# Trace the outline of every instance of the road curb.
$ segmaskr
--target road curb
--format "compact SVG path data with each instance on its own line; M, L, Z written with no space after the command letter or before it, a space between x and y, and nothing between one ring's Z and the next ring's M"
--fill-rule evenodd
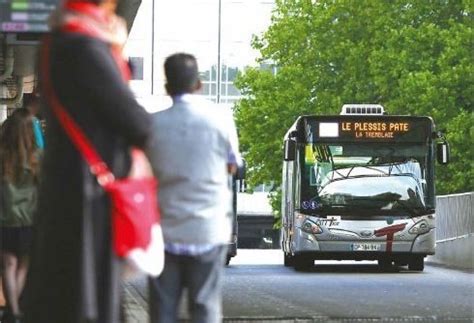
M439 317L424 317L414 316L412 317L402 317L382 318L378 317L372 318L340 318L318 317L298 317L294 318L286 317L288 318L276 317L245 317L225 318L222 322L231 323L244 323L246 322L251 323L255 322L264 323L316 323L320 322L331 323L384 323L405 323L436 322L459 323L472 323L474 318L461 318ZM179 322L187 322L185 319Z

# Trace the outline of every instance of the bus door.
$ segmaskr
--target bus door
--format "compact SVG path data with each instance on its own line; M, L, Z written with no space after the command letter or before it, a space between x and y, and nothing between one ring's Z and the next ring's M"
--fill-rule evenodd
M285 142L285 156L283 166L282 198L284 199L282 206L282 246L285 251L289 251L290 249L291 238L293 233L294 223L295 196L296 176L296 142L290 139Z

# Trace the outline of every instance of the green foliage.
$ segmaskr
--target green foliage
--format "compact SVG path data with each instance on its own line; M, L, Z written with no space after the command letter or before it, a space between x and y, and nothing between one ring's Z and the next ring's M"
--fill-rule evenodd
M472 191L474 186L474 150L472 146L474 139L474 112L463 111L446 123L446 131L449 135L449 139L452 159L450 163L446 166L437 166L437 172L436 174L438 179L437 186L438 193L442 194L454 192L468 191Z
M472 1L464 0L439 0L435 1L399 0L388 1L368 0L362 2L350 0L277 0L271 26L263 35L254 39L253 46L261 52L261 62L270 62L276 66L276 74L267 69L248 68L235 82L245 97L235 106L242 146L249 166L249 181L254 184L273 181L278 188L281 182L282 140L286 131L300 114L338 114L343 103L380 103L392 114L427 115L433 117L439 129L445 129L452 148L452 163L446 167L438 167L438 195L473 190L474 165L472 144L474 137L473 95L474 91ZM273 201L274 209L279 210L277 192Z

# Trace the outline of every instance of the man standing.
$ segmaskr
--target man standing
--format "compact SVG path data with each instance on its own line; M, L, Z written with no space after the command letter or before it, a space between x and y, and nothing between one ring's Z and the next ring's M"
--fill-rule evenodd
M226 249L231 233L231 203L230 174L234 173L240 161L237 134L231 111L213 104L195 95L201 88L196 60L192 55L181 53L169 56L165 61L166 89L173 100L173 105L168 109L155 114L153 134L149 150L149 156L160 186L159 199L162 217L162 226L165 243L165 266L160 278L150 280L150 315L152 323L177 322L178 308L182 291L186 288L188 293L188 304L192 322L201 322L205 323L220 322L222 317L221 288Z

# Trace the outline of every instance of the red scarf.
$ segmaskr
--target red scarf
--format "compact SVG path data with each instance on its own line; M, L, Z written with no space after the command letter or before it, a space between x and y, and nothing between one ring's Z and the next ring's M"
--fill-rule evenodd
M62 10L58 11L52 18L52 27L66 33L78 33L89 37L98 39L111 44L111 54L117 65L124 80L129 81L131 77L131 72L128 64L121 53L124 40L111 26L114 18L118 20L118 17L108 17L105 11L100 7L95 4L89 2L75 1L66 1Z

